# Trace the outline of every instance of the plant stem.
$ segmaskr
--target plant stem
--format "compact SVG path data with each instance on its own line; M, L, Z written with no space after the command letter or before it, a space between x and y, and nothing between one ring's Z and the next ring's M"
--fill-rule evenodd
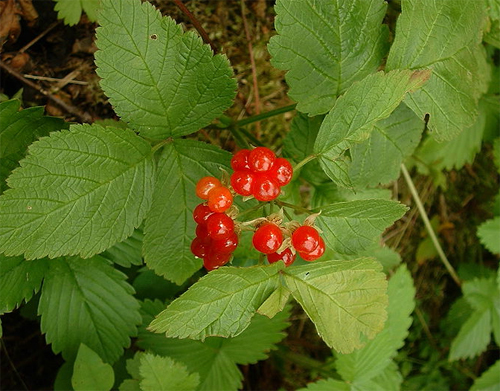
M442 262L443 263L453 279L461 287L461 282L455 270L448 260L440 244L429 220L427 214L412 180L411 177L404 164L402 164L401 167L402 172L405 179L419 211L427 231L435 247Z
M152 154L153 154L162 147L172 141L173 141L172 138L168 138L161 141L157 144L152 147Z
M246 118L240 120L235 122L233 125L239 127L243 126L256 122L281 114L291 111L295 110L297 104L293 104L291 105L286 106L273 110L257 115Z
M303 167L304 165L317 158L318 156L319 155L313 154L308 156L294 166L294 171L296 171Z
M285 207L293 209L298 212L310 214L312 214L314 213L310 210L297 205L291 204L283 201L277 200L275 200L275 203L280 206L283 207Z

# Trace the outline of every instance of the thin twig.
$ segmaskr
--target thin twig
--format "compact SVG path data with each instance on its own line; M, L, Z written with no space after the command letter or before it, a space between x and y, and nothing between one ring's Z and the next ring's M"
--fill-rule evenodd
M21 74L11 67L0 60L0 68L4 70L11 75L16 78L29 87L34 89L45 96L50 100L57 104L67 112L79 118L81 121L90 123L94 121L92 117L89 113L82 111L76 107L65 102L59 98L53 95L36 84L27 79Z
M242 20L247 41L252 73L253 85L255 101L255 111L256 115L259 115L261 111L260 108L260 97L258 85L256 65L253 53L253 46L251 41L251 37L246 16L245 0L240 0ZM260 122L255 122L256 135L259 140L261 134L261 129Z
M12 361L6 347L3 339L0 339L1 344L8 361L12 368L14 372L17 376L19 380L23 386L25 390L28 390L29 389L19 373L16 367Z
M28 74L24 74L23 76L28 79L39 80L53 82L60 82L64 80L65 79L49 77L33 75ZM87 85L88 85L88 82L84 81L76 80L70 80L66 83L70 84Z
M200 23L196 18L182 2L181 0L173 0L182 12L188 17L195 28L201 36L203 40L206 44L209 44L214 54L219 53L214 43L209 37L207 33Z
M24 46L17 52L19 53L23 53L33 45L37 42L44 36L60 23L60 20L54 22L50 25L41 33L34 39Z
M455 270L448 260L440 244L429 220L424 207L422 203L418 193L414 185L410 175L406 168L404 164L402 164L401 169L404 177L406 181L425 226L442 262L443 263L453 279L461 287L461 282Z

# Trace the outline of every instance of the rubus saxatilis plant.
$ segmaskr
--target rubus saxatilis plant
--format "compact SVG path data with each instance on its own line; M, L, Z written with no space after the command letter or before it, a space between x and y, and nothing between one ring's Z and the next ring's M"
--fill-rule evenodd
M391 47L385 17L388 4L381 0L277 0L276 34L268 45L274 67L288 71L286 77L297 112L278 158L270 149L236 137L240 148L235 154L186 136L210 124L232 105L237 86L227 57L214 53L194 32L187 32L148 3L137 0L102 0L95 57L102 86L121 121L68 126L59 120L42 116L39 109L18 110L19 102L11 101L0 104L0 113L8 119L2 131L2 159L0 208L1 314L12 311L40 291L38 308L43 332L55 353L61 353L69 366L71 388L87 389L97 382L102 389L165 389L207 390L240 388L242 377L237 365L258 362L283 338L292 297L301 306L326 344L335 351L337 376L310 385L309 389L378 389L389 383L398 388L402 377L393 358L406 339L415 302L412 277L404 264L388 280L385 273L399 264L397 254L379 244L382 232L405 214L407 207L391 199L390 192L377 186L397 179L404 160L413 154L425 129L429 140L450 141L464 129L475 126L479 98L487 91L489 66L481 38L488 9L482 1L432 0L418 2L404 0ZM144 292L142 276L155 274L173 283L164 300L138 300L133 289ZM116 378L110 365L123 359L123 351L137 335L136 355L127 362L128 378ZM474 291L483 289L478 282L462 287L481 319L486 312L494 318L494 306L474 303ZM452 359L471 355L458 338ZM498 293L497 279L489 278L487 299ZM309 190L308 203L298 197L303 183ZM139 274L123 272L141 266ZM495 41L494 23L488 39ZM89 369L94 365L101 369L97 375Z

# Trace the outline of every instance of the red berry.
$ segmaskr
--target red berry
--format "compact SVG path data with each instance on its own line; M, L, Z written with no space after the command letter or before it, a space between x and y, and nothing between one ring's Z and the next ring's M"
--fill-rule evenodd
M201 258L205 257L208 253L211 246L211 241L208 237L204 239L199 237L195 237L192 242L191 245L191 252L197 257Z
M248 149L243 149L234 154L234 155L231 160L231 167L232 167L234 171L248 170L250 168L248 162L248 156L250 152Z
M251 170L255 172L264 172L270 170L276 158L274 152L269 149L265 147L258 147L249 152L248 159L248 163Z
M300 256L306 261L312 261L316 260L322 256L324 254L325 250L325 244L322 238L320 236L319 241L319 243L315 250L309 253L307 253L299 252Z
M231 185L234 191L239 194L243 196L247 196L252 195L253 183L255 175L251 171L245 170L247 171L235 171L231 176Z
M278 197L280 193L280 187L276 181L272 178L265 174L260 174L255 176L254 181L253 192L253 196L259 201L270 201Z
M253 244L256 249L257 250L265 254L270 254L276 252L281 245L283 241L283 236L280 228L276 225L272 223L265 223L258 228L255 232L252 239Z
M285 266L290 266L294 261L296 257L296 254L293 254L290 248L286 248L283 252L279 253L275 252L276 253L267 254L267 258L269 263L271 264L281 260L284 262Z
M208 217L214 213L206 204L200 204L195 207L195 208L193 212L193 217L196 223L201 224L206 224Z
M292 235L292 244L296 250L300 253L310 253L315 250L318 246L320 239L318 231L314 228L310 226L301 226L295 230Z
M293 169L291 164L286 159L282 158L277 158L275 161L273 166L269 174L271 177L275 179L280 186L284 186L288 184L291 180L293 175Z
M231 253L235 251L237 247L238 243L238 236L234 232L228 237L223 239L217 240L213 240L211 246L211 251L215 253L224 254Z
M207 226L206 224L198 224L196 228L196 236L202 239L208 238L209 237L208 233Z
M225 211L232 205L233 201L233 197L231 193L228 188L222 186L213 189L209 194L208 199L208 206L212 211L217 213L221 213Z
M215 240L219 240L224 239L230 236L234 231L234 221L227 215L223 213L215 213L207 219L207 231L209 237Z
M201 178L198 182L196 186L196 195L200 198L205 199L205 200L209 198L209 194L212 189L216 188L221 186L221 182L216 178L211 176L208 176Z
M206 255L203 259L203 263L205 268L209 271L214 270L224 265L229 262L232 256L232 254L231 253L223 254L218 253L220 254L210 252L210 253Z

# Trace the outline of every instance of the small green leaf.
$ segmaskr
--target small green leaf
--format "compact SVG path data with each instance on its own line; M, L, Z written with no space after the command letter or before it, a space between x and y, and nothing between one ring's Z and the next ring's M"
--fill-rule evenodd
M220 177L221 169L229 166L230 157L229 153L208 144L193 140L173 140L173 141L165 146L159 159L157 176L151 209L146 218L144 232L145 236L143 251L147 265L158 274L180 285L202 266L202 261L194 256L190 250L190 245L195 236L196 225L192 216L192 211L202 200L196 197L195 188L197 181L201 178L208 175Z
M135 229L132 235L123 241L116 244L108 249L100 255L123 267L129 267L132 265L142 265L142 253L143 233L141 229Z
M342 94L352 83L375 71L379 66L387 50L388 29L382 22L384 18L387 6L384 1L344 0L324 1L320 0L278 0L275 6L276 13L275 26L278 35L271 38L268 49L272 56L272 64L277 68L290 71L285 75L290 88L290 97L298 102L297 110L314 115L326 113L332 108L338 95Z
M485 1L451 0L431 0L424 2L419 1L403 0L401 4L402 12L398 19L395 38L388 57L386 69L418 69L427 68L432 69L433 77L421 90L407 97L405 103L421 118L429 114L428 126L437 140L449 140L474 123L477 113L477 100L482 93L486 92L488 69L483 48L479 46L484 19Z
M391 200L392 194L390 190L381 188L360 189L355 191L339 186L329 180L328 182L315 186L313 190L313 195L311 201L311 208L320 209L333 203L358 200L381 199Z
M281 285L266 299L266 301L257 309L257 313L269 317L267 318L272 318L278 313L282 311L287 303L291 293L285 286Z
M495 218L488 220L481 224L478 228L477 234L481 242L487 249L493 253L500 254L500 243L499 239L500 231L500 216L495 217Z
M485 350L490 340L492 328L491 325L491 314L487 309L482 311L476 311L471 314L466 322L462 326L459 333L453 341L450 349L449 360L452 361L462 358L471 358L476 356Z
M387 305L387 282L379 264L368 257L355 260L345 261L326 261L315 264L289 268L282 272L288 289L314 323L319 334L328 346L342 353L349 353L365 344L364 337L371 339L382 330L387 316L385 309Z
M324 379L317 382L308 384L306 388L302 388L297 391L352 391L352 386L342 381L337 380L333 379Z
M185 366L178 363L167 357L162 357L156 356L150 353L144 353L140 359L140 373L141 377L140 386L142 391L168 391L172 390L181 391L194 391L197 387L199 383L199 375L195 373L190 374L187 370Z
M404 263L389 280L388 289L389 304L387 308L388 316L384 329L371 340L362 348L349 354L336 354L337 359L335 363L338 372L347 383L358 383L371 380L380 375L391 363L398 350L404 345L404 341L408 334L408 330L412 322L411 314L415 306L415 290L410 272L409 272Z
M62 258L51 260L49 264L50 268L43 285L38 311L41 316L41 331L46 334L46 339L56 354L62 352L64 359L69 360L75 357L81 343L86 344L108 363L116 361L123 353L123 348L130 345L130 337L137 333L136 325L140 323L139 305L133 296L133 289L125 280L126 276L111 266L103 257L96 256L90 259L70 258Z
M498 375L500 372L500 359L491 366L486 370L482 373L480 377L475 380L473 385L469 391L497 391L500 387L500 376Z
M325 118L319 131L314 148L315 152L320 155L320 163L326 174L333 180L346 187L351 187L350 183L346 177L347 165L346 161L347 157L342 154L356 143L362 142L369 137L377 121L387 118L396 108L408 92L417 90L430 78L430 71L406 71L380 72L367 76L361 81L354 84L336 101L335 105Z
M314 144L324 116L322 115L311 117L299 112L293 119L290 128L290 132L288 132L283 142L284 150L284 155L296 162L299 162L308 156L313 154Z
M199 339L203 340L209 336L216 336L231 337L239 334L246 329L257 309L278 286L278 270L283 267L282 262L268 266L244 268L226 267L212 271L191 286L189 290L171 303L150 325L151 330L158 333L165 332L167 337L173 337Z
M154 169L150 145L131 131L95 125L72 125L70 131L55 132L30 145L28 156L21 161L21 167L15 170L7 181L10 188L0 198L0 251L8 255L24 255L28 259L78 254L84 257L89 257L128 237L141 223L151 203Z
M79 348L74 365L73 373L71 383L75 391L110 391L114 383L114 373L111 365L104 363L97 353L82 343Z
M235 95L236 85L227 57L213 54L209 46L203 44L201 38L192 32L182 33L182 27L168 17L164 17L148 2L143 3L139 0L123 0L118 3L114 0L102 0L102 7L99 17L100 27L97 31L97 45L100 50L95 54L98 75L102 78L101 85L119 116L146 137L157 139L182 136L194 132L207 125L230 106Z
M49 260L44 259L29 261L25 260L22 256L14 257L10 257L0 254L0 314L12 311L20 306L23 301L28 302L32 297L40 288L43 279L48 269L48 264Z
M388 227L405 214L407 207L394 201L378 199L372 199L368 200L359 200L344 202L339 202L332 205L321 208L321 213L316 221L318 225L324 232L324 239L327 246L337 252L343 254L356 254L371 246L377 237Z
M71 26L78 24L80 20L81 16L82 10L85 11L90 21L93 22L97 21L97 15L99 7L100 0L54 0L55 2L54 10L58 12L58 19L63 19L65 24Z
M20 160L25 156L28 146L37 139L42 136L46 136L52 131L67 129L69 124L58 118L43 116L44 107L33 107L19 111L20 105L20 101L16 100L10 100L0 104L0 117L3 119L0 122L0 194L4 192L7 188L5 181L13 169L18 166Z

